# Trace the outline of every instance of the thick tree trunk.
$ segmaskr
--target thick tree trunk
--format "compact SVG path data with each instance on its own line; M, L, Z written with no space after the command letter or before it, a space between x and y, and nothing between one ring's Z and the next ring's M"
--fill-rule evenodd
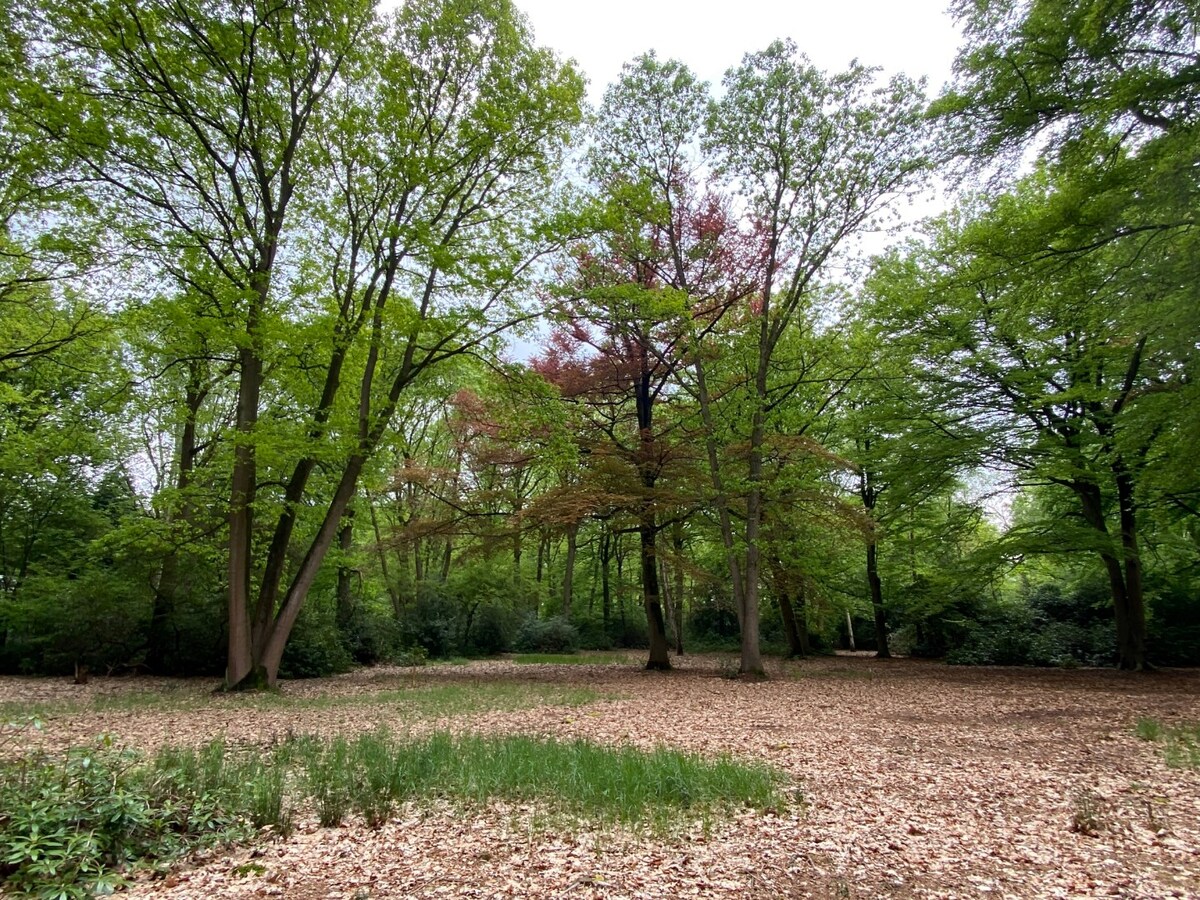
M876 653L876 658L890 658L890 652L888 644L888 633L882 595L881 580L878 572L877 551L877 544L873 534L867 543L867 577L874 618L877 648Z
M1117 666L1122 669L1140 670L1145 668L1145 606L1136 528L1136 513L1131 482L1128 478L1116 477L1120 512L1120 547L1123 559L1114 550L1104 550L1099 553L1109 581L1117 636ZM1093 484L1078 481L1072 487L1079 499L1085 521L1110 544L1112 536L1105 519L1100 488Z
M649 657L645 667L650 670L671 670L667 638L658 582L656 542L657 532L653 511L644 511L639 533L641 548L641 568L644 604L647 617L649 642Z
M253 526L252 506L255 496L257 475L253 432L258 417L262 364L256 348L244 345L239 351L239 382L235 418L235 440L233 470L231 480L228 574L228 644L226 685L231 687L261 680L253 675L256 667L252 647L250 596Z
M1118 631L1118 666L1123 669L1140 670L1146 668L1145 646L1146 642L1146 620L1142 568L1138 543L1136 516L1136 503L1133 480L1119 455L1112 464L1117 488L1121 541L1124 565L1126 606L1127 610L1125 628Z
M299 567L288 589L265 644L259 666L267 686L273 687L277 681L279 667L286 644L304 601L337 535L339 524L355 493L359 475L365 462L364 455L354 455L348 462L320 528Z

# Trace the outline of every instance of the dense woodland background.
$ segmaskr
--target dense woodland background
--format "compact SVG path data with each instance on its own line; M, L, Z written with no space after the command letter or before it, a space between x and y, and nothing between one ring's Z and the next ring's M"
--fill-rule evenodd
M389 13L364 0L303 3L286 0L0 0L0 669L10 672L125 671L224 673L229 686L252 686L379 661L528 649L645 646L651 668L669 668L670 650L739 647L742 673L761 674L763 649L801 655L849 645L965 663L1146 666L1200 663L1200 397L1197 393L1200 73L1195 5L1181 0L1039 0L957 4L965 35L953 85L933 99L922 85L860 66L822 73L788 41L749 54L716 86L651 53L632 61L591 111L579 72L536 41L508 0L414 0ZM884 245L879 231L933 183L946 190L948 211Z

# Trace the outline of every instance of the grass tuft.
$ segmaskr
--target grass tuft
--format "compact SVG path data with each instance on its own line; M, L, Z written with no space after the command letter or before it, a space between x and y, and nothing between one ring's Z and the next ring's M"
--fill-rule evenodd
M1144 740L1162 744L1162 751L1165 762L1172 768L1181 768L1200 770L1200 724L1186 724L1165 726L1153 718L1140 718L1136 724L1135 731L1138 737Z

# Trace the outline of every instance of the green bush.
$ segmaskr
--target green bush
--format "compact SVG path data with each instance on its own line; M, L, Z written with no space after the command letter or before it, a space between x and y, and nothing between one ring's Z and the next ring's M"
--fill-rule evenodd
M529 616L521 623L513 642L513 648L520 652L573 652L578 649L579 636L575 626L561 616L556 616L545 619L539 619L535 616Z
M710 599L694 606L688 615L686 624L688 636L693 643L708 645L722 645L739 639L740 631L736 612L729 606Z
M447 595L442 584L422 583L418 588L415 602L405 607L399 622L401 645L405 647L420 646L432 658L442 658L452 655L456 648L459 629L457 621L457 610L452 598Z
M172 860L196 847L244 839L251 824L274 825L255 780L226 758L223 744L216 742L203 752L168 750L148 765L139 754L111 749L110 745L73 749L59 759L44 755L0 765L0 878L6 892L38 898L85 898L113 892L134 865Z
M492 656L509 651L512 644L514 629L514 615L508 610L489 603L476 609L468 624L461 645L463 652L470 655Z
M317 602L305 605L294 627L281 660L279 674L285 678L309 678L322 677L348 671L353 667L353 661L333 620L332 611L324 609Z

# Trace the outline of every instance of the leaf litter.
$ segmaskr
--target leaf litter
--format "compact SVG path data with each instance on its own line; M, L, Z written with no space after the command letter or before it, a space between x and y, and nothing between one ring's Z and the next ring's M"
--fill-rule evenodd
M789 775L803 800L775 813L744 812L715 823L686 822L670 836L547 820L537 808L497 803L471 810L437 800L404 806L379 830L357 823L322 830L310 816L291 837L234 852L202 856L162 876L143 876L126 894L138 900L452 898L896 897L951 898L1200 897L1200 771L1167 766L1159 745L1137 738L1134 724L1147 716L1168 725L1200 721L1200 672L1182 670L1140 675L1094 670L966 669L913 660L878 661L859 655L773 663L768 682L748 683L722 677L730 661L715 656L679 657L672 673L645 673L636 664L520 665L502 660L411 670L377 667L327 679L285 683L280 703L254 703L212 694L215 681L96 677L86 687L47 679L0 678L0 700L9 714L26 706L44 709L44 728L19 734L24 747L64 748L109 733L119 745L151 750L167 743L201 743L223 733L231 744L267 745L292 734L351 735L385 725L397 733L455 732L524 733L650 748L658 746L765 761ZM394 700L400 690L507 683L529 693L530 705L416 711ZM583 706L555 692L556 687L593 690L596 700Z

